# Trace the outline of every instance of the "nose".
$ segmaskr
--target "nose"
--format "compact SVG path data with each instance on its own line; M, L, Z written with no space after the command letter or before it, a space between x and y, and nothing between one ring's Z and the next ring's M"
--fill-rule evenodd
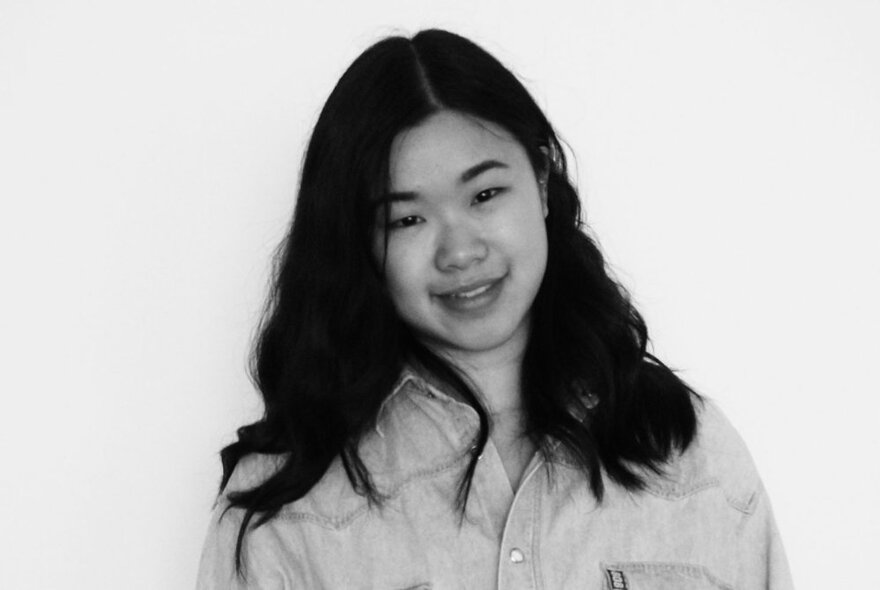
M440 271L463 270L485 259L488 253L488 247L481 232L480 228L469 220L459 218L455 220L450 220L440 229L437 246L435 253L435 264Z

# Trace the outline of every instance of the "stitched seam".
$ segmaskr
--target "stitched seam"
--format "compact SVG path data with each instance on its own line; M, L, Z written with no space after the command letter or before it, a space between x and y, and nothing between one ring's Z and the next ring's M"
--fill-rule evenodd
M707 489L720 486L720 480L713 477L689 486L664 486L660 485L650 486L645 489L646 492L659 497L676 500L690 496Z
M395 498L402 491L416 482L434 477L453 468L459 463L466 459L470 456L470 449L466 453L461 454L445 463L433 468L416 471L402 481L397 483L385 496L389 499Z
M405 369L393 387L391 392L382 402L376 415L374 430L381 438L384 438L384 434L380 428L379 423L384 414L387 404L401 392L408 383L412 383L417 387L419 387L418 379L415 375Z
M531 553L532 561L533 579L535 583L536 590L540 590L543 588L541 570L539 560L539 552L540 536L535 533L541 526L540 518L543 496L540 492L540 482L536 482L534 495L532 521L531 528L532 544Z
M628 562L606 563L602 562L600 566L603 570L614 569L626 572L654 573L669 572L686 575L691 578L698 579L702 578L705 579L723 590L735 590L732 586L714 575L704 566L694 564L678 562Z
M321 516L314 513L290 509L284 509L279 513L278 517L285 520L313 523L322 527L337 530L347 527L352 521L366 513L371 508L366 501L363 505L337 518ZM417 482L432 478L450 470L467 457L470 453L465 453L437 467L416 471L404 480L400 482L384 494L386 500L392 500L398 497L404 490Z
M745 514L750 515L754 513L759 499L760 492L756 490L751 493L745 501L742 501L736 498L726 497L728 503L735 509Z

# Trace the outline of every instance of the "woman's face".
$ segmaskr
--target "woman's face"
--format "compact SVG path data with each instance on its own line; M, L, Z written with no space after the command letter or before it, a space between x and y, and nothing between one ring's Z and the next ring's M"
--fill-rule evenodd
M429 347L457 358L483 353L521 354L528 337L530 309L543 277L547 259L547 240L544 220L547 213L546 197L523 147L508 133L496 125L451 111L439 111L417 126L398 135L392 145L389 165L390 181L388 225L383 206L377 207L373 249L381 268L384 256L385 279L390 296L399 315Z

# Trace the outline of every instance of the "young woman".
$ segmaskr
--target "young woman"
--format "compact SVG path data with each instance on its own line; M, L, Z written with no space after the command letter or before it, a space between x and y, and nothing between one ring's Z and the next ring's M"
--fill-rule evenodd
M737 588L790 588L789 575L770 507L747 451L725 418L647 351L647 328L621 287L609 277L600 250L585 232L578 197L567 175L565 158L550 123L515 76L474 43L446 31L428 30L408 38L390 37L367 49L345 72L324 106L308 146L291 230L279 257L275 285L255 351L253 373L266 405L263 419L238 430L238 441L223 449L221 490L201 562L198 588L456 588Z

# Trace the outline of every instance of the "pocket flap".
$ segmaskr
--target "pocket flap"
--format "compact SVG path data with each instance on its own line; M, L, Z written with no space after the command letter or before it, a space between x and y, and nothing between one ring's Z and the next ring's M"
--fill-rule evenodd
M668 562L619 562L601 564L607 589L614 590L733 590L731 586L725 583L710 573L708 569L702 566L692 564Z

